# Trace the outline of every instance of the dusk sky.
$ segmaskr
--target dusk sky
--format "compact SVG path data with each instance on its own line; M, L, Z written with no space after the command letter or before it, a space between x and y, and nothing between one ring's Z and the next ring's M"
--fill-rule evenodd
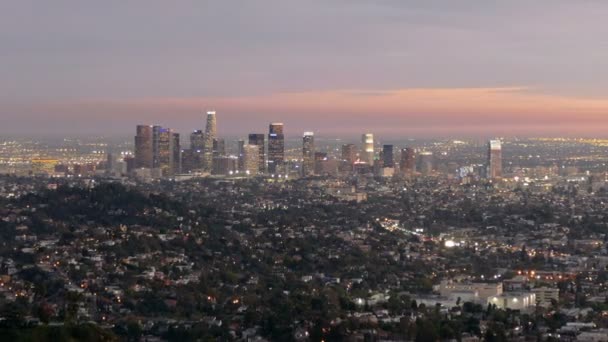
M415 1L401 0L210 1L110 0L101 1L59 0L50 1L6 0L0 1L0 134L55 134L59 133L132 134L137 123L160 124L184 132L203 127L205 110L217 109L219 134L243 135L249 132L266 132L269 121L284 121L287 135L298 135L311 129L321 135L354 135L367 131L391 137L484 136L608 136L608 0Z

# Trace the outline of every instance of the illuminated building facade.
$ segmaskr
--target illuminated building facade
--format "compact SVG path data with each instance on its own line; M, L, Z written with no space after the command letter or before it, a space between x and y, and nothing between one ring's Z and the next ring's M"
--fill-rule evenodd
M361 161L365 162L370 165L373 165L374 161L374 138L373 134L369 133L367 133L362 135L362 146Z
M284 128L283 123L272 123L269 125L268 146L268 168L270 173L274 174L281 173L284 163L285 159L284 150L285 143L284 138Z
M489 179L497 179L502 177L502 145L500 140L491 140L488 144L488 170L487 175Z
M302 150L303 156L302 171L302 175L306 176L314 174L315 168L315 153L314 136L314 132L305 132L303 136L303 146Z
M266 169L266 165L265 142L265 135L260 133L250 133L248 137L248 145L254 145L258 147L258 158L259 168L258 166L259 173L265 173Z

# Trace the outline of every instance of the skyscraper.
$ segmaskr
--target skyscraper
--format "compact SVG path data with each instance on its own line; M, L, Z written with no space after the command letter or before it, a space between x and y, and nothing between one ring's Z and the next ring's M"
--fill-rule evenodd
M152 126L148 125L139 125L136 127L135 146L135 168L153 168L153 131Z
M303 147L302 152L303 152L302 175L305 176L312 175L315 171L315 153L314 136L314 132L304 132L303 139Z
M214 141L217 137L216 116L216 111L208 111L207 113L205 133L204 136L204 144L203 163L204 169L208 171L212 168L213 152Z
M356 159L357 150L356 145L352 144L346 144L342 145L341 153L341 157L342 161L347 163L351 165L355 163Z
M237 169L244 172L245 171L244 162L244 150L246 143L244 139L239 139L237 142L237 158L238 156L237 165Z
M204 133L200 130L194 130L190 135L190 147L191 149L196 151L197 150L203 152L204 146Z
M423 175L427 175L431 174L433 170L433 166L434 162L433 153L429 151L424 151L419 153L420 159L420 168L421 172Z
M172 174L177 174L181 173L181 153L180 134L176 132L172 133L172 142L171 146L172 156L171 160Z
M339 170L342 172L349 172L353 171L353 166L357 159L357 149L356 145L352 144L344 144L341 148L341 157L339 163Z
M400 172L403 174L412 175L416 170L416 151L412 148L405 148L401 150L400 168Z
M362 150L361 161L368 163L369 165L373 165L374 161L374 139L373 134L369 133L367 133L362 135Z
M162 127L158 125L154 125L153 127L152 125L152 141L153 161L153 165L152 167L156 169L160 168L160 162L159 158L160 154L160 138Z
M204 150L204 146L205 140L204 134L202 130L194 130L190 135L190 150L188 153L189 163L189 167L192 170L199 169L203 169Z
M237 171L237 156L228 156L224 155L222 156L218 156L213 158L213 165L212 174L221 175L230 175Z
M383 145L383 167L386 168L394 168L394 162L393 145Z
M179 134L168 128L161 128L159 132L158 145L158 166L161 170L163 176L168 176L176 174L180 172L180 159L181 151L179 139Z
M488 144L488 166L487 164L488 170L487 175L489 179L496 179L502 177L502 149L500 140L490 140Z
M266 171L265 144L265 135L260 133L251 133L248 137L248 144L257 146L259 150L258 157L259 169L259 173L263 173Z
M284 136L283 123L272 123L269 125L268 146L268 168L270 173L281 173L283 168L284 162Z
M226 154L225 141L223 138L215 138L213 141L213 156L221 156Z
M259 172L259 150L258 146L245 144L242 148L243 153L242 162L243 166L242 171L247 175L257 175Z
M326 152L315 152L313 158L314 156L314 173L315 173L320 175L324 173L324 162L328 162L328 156Z

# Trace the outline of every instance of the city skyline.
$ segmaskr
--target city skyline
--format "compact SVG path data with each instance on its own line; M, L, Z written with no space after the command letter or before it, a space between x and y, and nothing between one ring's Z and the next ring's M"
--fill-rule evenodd
M258 342L389 341L479 342L484 341L608 341L608 130L608 0L459 0L328 0L287 1L107 0L103 2L0 0L0 311L0 341L254 341Z
M187 133L197 121L201 108L213 108L222 113L226 123L217 133L226 137L245 133L241 127L280 120L289 128L285 135L298 135L308 130L330 135L359 135L363 127L381 136L441 137L446 136L607 136L601 126L608 123L608 92L604 17L608 4L595 1L552 1L493 3L474 1L458 4L430 1L422 3L412 1L371 3L361 1L325 3L317 0L292 6L276 1L238 5L222 2L182 2L183 6L154 1L145 4L112 2L92 6L64 0L49 6L26 1L9 1L0 5L3 54L0 85L0 134L129 134L133 125L149 121ZM138 25L131 25L137 13Z

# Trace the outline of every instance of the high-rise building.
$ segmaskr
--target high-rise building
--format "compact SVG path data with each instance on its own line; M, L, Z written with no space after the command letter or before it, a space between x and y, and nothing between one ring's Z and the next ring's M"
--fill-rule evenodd
M195 152L191 149L182 149L181 154L181 173L190 173L198 169L199 169L197 161L195 156Z
M266 171L265 144L265 135L260 133L251 133L248 137L248 144L257 146L259 151L258 153L259 173L263 173Z
M373 165L374 161L374 139L373 134L369 133L367 133L362 135L362 148L361 161L365 162L370 165Z
M225 140L222 138L215 138L213 141L213 156L219 156L226 155Z
M202 130L194 130L190 135L190 149L194 150L198 150L202 152L204 149L204 138L205 140L204 134Z
M488 144L488 168L487 175L489 179L496 179L502 177L502 148L500 140L490 140Z
M393 145L383 145L383 167L386 168L394 168L394 158L393 149L394 151Z
M339 168L341 172L348 172L353 171L353 166L357 159L357 150L356 145L352 144L344 144L341 148L341 159L339 162Z
M171 144L172 158L171 162L172 168L172 172L173 174L177 174L181 173L181 153L180 134L178 133L173 133L172 136L172 146Z
M400 173L405 174L412 175L416 170L416 154L415 149L411 148L405 148L401 150L400 167Z
M186 154L188 161L188 167L190 171L203 168L205 135L202 130L194 130L190 135L190 150Z
M242 148L243 152L243 156L242 161L243 166L242 171L249 175L257 175L259 172L259 150L258 146L245 144Z
M314 173L321 175L323 172L324 162L328 161L328 154L325 152L315 152L314 155Z
M213 154L213 150L214 142L217 137L216 116L216 111L208 111L207 113L205 133L204 136L204 142L203 163L204 169L208 171L212 169Z
M153 143L152 141L153 159L153 168L157 169L160 168L160 138L162 127L158 125L154 125L153 127L152 125L152 133L153 139L152 137Z
M152 168L154 159L153 154L153 126L147 125L138 125L136 129L135 144L135 168Z
M302 150L303 154L302 175L305 176L312 175L315 171L315 155L314 132L304 132L303 139L303 146Z
M168 128L161 128L159 132L158 145L158 166L161 170L163 177L180 173L181 157L181 151L179 138L179 134Z
M268 166L269 172L274 174L283 172L284 163L285 159L284 150L284 129L283 123L272 123L269 125L268 146Z
M342 144L341 155L341 159L346 162L352 165L356 162L357 149L355 144L344 144L343 146Z
M429 175L432 173L433 169L434 160L433 159L433 153L429 151L424 151L419 153L420 161L420 170L423 175Z
M237 143L237 149L238 165L237 167L239 171L245 171L244 162L244 152L245 140L241 139L239 139Z
M237 156L228 156L222 155L224 156L218 156L213 158L213 164L212 174L221 175L231 175L237 171Z

